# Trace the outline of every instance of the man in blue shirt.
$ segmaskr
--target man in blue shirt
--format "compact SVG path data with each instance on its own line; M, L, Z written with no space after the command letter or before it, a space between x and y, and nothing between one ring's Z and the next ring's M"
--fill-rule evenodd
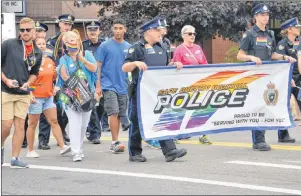
M107 40L101 44L95 54L95 57L98 62L99 68L99 77L96 86L96 93L103 93L104 99L104 107L109 117L109 124L112 136L112 142L110 150L114 153L123 152L125 147L118 141L118 137L120 125L120 118L126 116L127 114L128 99L127 92L127 76L122 70L122 66L124 62L127 52L131 45L123 39L126 32L126 25L125 21L121 19L118 19L113 22L113 38Z

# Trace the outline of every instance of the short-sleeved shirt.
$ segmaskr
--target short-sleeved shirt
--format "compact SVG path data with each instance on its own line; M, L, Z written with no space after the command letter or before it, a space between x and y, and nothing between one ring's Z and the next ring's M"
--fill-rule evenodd
M99 47L95 54L96 60L102 63L101 76L101 87L103 91L109 90L115 92L119 94L127 94L127 74L122 71L122 66L124 62L128 49L132 46L128 42L124 41L121 43L116 42L115 40L111 38L102 43Z
M267 27L263 32L257 25L254 25L253 27L244 33L242 39L240 43L240 49L249 54L250 55L255 56L261 59L262 60L271 60L272 54L275 52L276 48L276 42L274 36L271 35L272 30L271 32Z
M32 53L26 57L25 52L25 47L23 44L22 40L16 39L8 39L3 42L1 46L1 67L2 71L8 79L14 79L18 81L20 87L28 81L30 75L38 75L42 59L42 53L33 41L33 46ZM10 88L1 80L1 91L12 94L18 94L23 95L29 94L29 91L24 91L18 88ZM35 62L34 66L28 66L28 61Z
M39 70L39 74L36 80L31 86L36 87L34 91L33 90L33 95L37 98L47 98L53 96L53 79L54 81L56 77L55 70L56 68L54 63L50 58L46 57L47 58L43 58L42 63Z
M299 48L300 41L295 41L293 42L288 39L288 37L285 37L279 42L277 46L276 51L278 54L287 55L296 59L298 59L297 55L298 51L298 46ZM294 65L293 74L296 75L300 75L298 68L298 63L297 61Z
M58 81L56 85L56 86L61 87L63 86L64 82L60 74L60 71L63 65L66 71L69 76L73 74L73 72L77 70L77 68L76 63L78 62L79 67L83 70L88 80L89 86L91 90L91 92L95 92L95 83L97 80L97 71L95 72L90 72L83 63L78 60L77 62L74 62L70 56L66 54L60 58L60 61L58 70ZM87 50L84 52L86 60L90 62L91 63L96 65L97 63L91 51L87 51Z
M208 63L203 51L199 45L193 44L193 46L186 46L183 44L181 44L181 45L177 47L174 53L173 60L173 62L180 62L184 65L195 65L204 64L208 64Z

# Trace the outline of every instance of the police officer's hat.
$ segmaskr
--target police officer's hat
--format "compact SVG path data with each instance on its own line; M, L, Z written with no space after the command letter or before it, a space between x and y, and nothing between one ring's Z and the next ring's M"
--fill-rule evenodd
M160 18L160 21L161 25L157 28L165 28L169 26L167 23L165 18Z
M295 17L294 18L287 20L283 23L282 22L281 29L283 30L287 29L287 28L295 26L293 27L301 27L301 26L298 21L298 19L299 18Z
M37 21L35 24L35 28L37 29L41 29L45 31L46 33L48 30L48 26L45 24Z
M99 23L101 22L96 21L92 21L90 22L86 22L85 25L86 28L99 28L101 24Z
M160 18L156 18L152 19L152 20L145 23L141 26L138 28L143 32L144 32L150 29L154 29L160 27L161 25L161 23Z
M62 14L64 15L60 15L58 18L59 22L63 22L73 24L73 23L75 19L76 18L72 15L68 14Z
M263 4L264 3L261 3L253 5L252 12L251 10L252 16L255 16L256 14L263 13L270 13L270 11L267 5Z

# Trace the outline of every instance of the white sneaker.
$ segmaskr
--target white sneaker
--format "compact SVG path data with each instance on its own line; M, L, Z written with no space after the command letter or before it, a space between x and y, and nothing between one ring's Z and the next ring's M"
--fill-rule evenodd
M64 147L60 150L60 154L63 155L71 151L71 147L66 145L64 145Z
M82 158L80 154L75 154L73 157L73 162L77 162L82 161Z
M36 153L35 150L31 150L33 151L28 152L30 151L27 152L27 157L30 158L38 158L39 156L40 155Z
M83 154L83 150L81 148L79 155L80 153L81 158L84 158L86 156Z

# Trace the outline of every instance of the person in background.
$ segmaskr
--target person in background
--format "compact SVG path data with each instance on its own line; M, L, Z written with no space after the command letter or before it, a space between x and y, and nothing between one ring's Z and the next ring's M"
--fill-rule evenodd
M62 135L57 119L57 115L56 106L53 101L54 90L53 81L56 80L57 73L56 72L56 68L53 61L45 55L46 46L46 42L44 38L36 38L35 41L38 47L43 53L42 63L39 70L39 74L35 82L30 86L34 88L34 90L31 94L31 103L29 108L28 117L29 123L26 135L27 135L27 139L28 147L27 157L31 158L35 158L39 157L38 153L34 149L35 130L38 122L40 118L40 114L43 112L51 126L53 134L57 141L61 149L60 154L62 155L67 153L71 151L70 146L65 146Z
M36 80L42 60L42 52L36 45L34 41L35 28L35 24L33 20L29 18L21 18L19 29L20 34L19 38L9 39L4 41L1 46L1 67L2 71L1 76L1 97L2 95L1 104L2 119L1 149L1 166L4 161L4 147L5 141L9 135L13 124L14 124L14 132L12 140L12 151L11 168L27 168L30 166L26 163L21 161L19 157L24 137L24 127L26 115L30 104L30 97L29 86Z
M100 139L102 130L100 123L101 118L103 117L104 111L103 101L103 97L99 100L99 105L94 107L91 113L90 121L87 128L86 135L87 139L93 144L99 144L101 143ZM97 50L100 45L105 40L100 37L99 38L100 32L100 22L96 21L92 21L90 22L86 22L85 25L86 30L88 38L88 39L83 41L83 51L87 50L91 51L94 56Z
M66 80L79 68L83 71L88 82L88 86L93 96L95 92L95 83L97 80L97 63L91 51L82 51L82 42L79 33L75 31L69 31L60 36L66 46L66 52L60 59L58 71L58 78L57 87L62 88ZM69 126L70 144L74 162L83 161L81 160L85 157L83 151L83 141L88 124L90 119L91 111L83 112L79 112L70 108L70 106L63 104L63 107L66 112L69 120Z
M276 50L277 53L282 55L286 55L291 57L295 59L298 59L297 54L297 49L300 43L300 41L296 38L301 35L300 34L301 26L298 22L298 18L293 18L286 21L281 25L281 30L282 28L281 34L283 38L278 44ZM297 86L301 87L301 74L299 73L298 66L298 60L294 65L293 71L292 88L291 92L295 98L298 97L299 88ZM295 139L290 137L288 130L278 130L278 142L285 143L295 143ZM297 108L301 109L301 101L297 99Z
M196 35L194 27L190 25L186 25L181 29L181 34L183 39L183 43L176 48L174 54L172 62L181 62L184 66L195 65L201 65L208 64L206 57L201 47L198 45L194 43ZM206 135L203 135L199 137L199 142L203 144L212 144L210 140L208 139Z
M126 117L127 115L128 100L127 91L127 86L126 79L127 75L122 70L122 66L126 55L128 50L131 45L123 39L126 32L126 24L124 20L120 19L113 20L112 32L113 30L113 38L107 40L100 45L95 55L96 60L98 61L99 69L99 76L96 88L96 93L103 93L104 99L104 104L105 110L109 117L109 123L112 136L112 142L110 150L114 153L124 152L125 146L121 144L118 140L119 131L121 122L121 117Z

